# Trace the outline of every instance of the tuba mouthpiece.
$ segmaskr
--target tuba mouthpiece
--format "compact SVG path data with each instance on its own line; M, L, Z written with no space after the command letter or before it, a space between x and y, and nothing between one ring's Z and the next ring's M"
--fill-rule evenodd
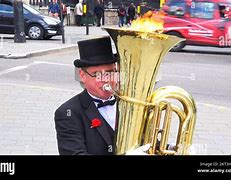
M110 84L104 84L103 87L104 92L105 91L109 91L112 92L112 88Z

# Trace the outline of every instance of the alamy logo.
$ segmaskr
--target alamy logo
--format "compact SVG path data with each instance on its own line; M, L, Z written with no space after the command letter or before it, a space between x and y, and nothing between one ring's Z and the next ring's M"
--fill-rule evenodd
M14 175L15 173L15 163L9 163L1 162L0 165L0 173L9 173L9 175Z

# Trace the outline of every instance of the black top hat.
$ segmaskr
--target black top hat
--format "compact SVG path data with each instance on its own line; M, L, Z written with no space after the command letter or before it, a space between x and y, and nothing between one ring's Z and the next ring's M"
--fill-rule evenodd
M91 66L95 66L99 65L110 64L115 63L117 60L116 56L113 54L112 50L111 41L109 36L105 36L105 37L96 38L88 40L78 41L79 52L80 54L80 59L76 59L74 62L74 65L79 68Z

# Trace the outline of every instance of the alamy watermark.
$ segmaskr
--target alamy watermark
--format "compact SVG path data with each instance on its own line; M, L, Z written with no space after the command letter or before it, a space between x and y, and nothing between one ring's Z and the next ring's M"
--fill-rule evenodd
M228 32L230 33L223 35L225 36L220 36L219 39L219 46L221 46L226 47L231 46L231 32ZM229 31L231 31L230 29Z
M97 72L96 75L96 81L99 82L103 81L106 82L119 82L121 84L125 84L127 80L127 77L125 72L105 72L102 74L101 72Z
M14 163L5 162L1 162L0 165L0 173L9 173L9 175L14 175L15 173L15 163L13 162Z

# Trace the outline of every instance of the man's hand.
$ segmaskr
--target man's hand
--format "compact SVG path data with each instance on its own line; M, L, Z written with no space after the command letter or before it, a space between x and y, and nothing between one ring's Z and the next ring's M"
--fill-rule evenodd
M129 150L128 153L127 151L125 155L147 155L149 154L145 152L148 150L149 150L150 146L150 144L146 144L146 145L141 146L133 150Z

